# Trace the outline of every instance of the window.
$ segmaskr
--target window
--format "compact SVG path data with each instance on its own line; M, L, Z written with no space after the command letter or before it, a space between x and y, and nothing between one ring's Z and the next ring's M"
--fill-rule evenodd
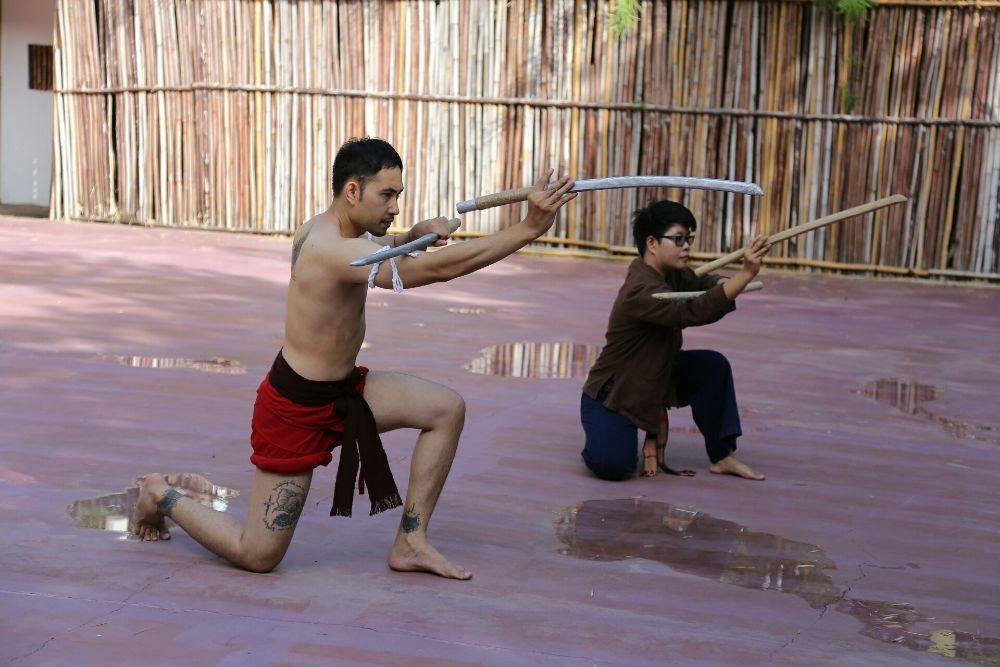
M32 44L28 45L29 53L29 88L35 90L53 90L53 47L49 45L37 45Z

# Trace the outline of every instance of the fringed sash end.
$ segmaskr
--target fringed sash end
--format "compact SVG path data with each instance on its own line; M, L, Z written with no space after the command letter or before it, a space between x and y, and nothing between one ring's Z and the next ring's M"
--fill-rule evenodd
M335 504L331 507L330 516L336 516L351 517L352 513L352 509L350 506L346 507L339 507Z
M377 501L373 501L370 516L402 506L403 502L401 498L398 494L394 494Z

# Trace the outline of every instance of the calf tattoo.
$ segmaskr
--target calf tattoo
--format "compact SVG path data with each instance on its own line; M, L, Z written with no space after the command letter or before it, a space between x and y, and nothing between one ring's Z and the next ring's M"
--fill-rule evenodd
M401 522L401 529L403 533L411 533L417 530L420 526L420 515L416 513L414 504L404 508L404 513Z
M306 492L304 487L293 481L286 481L276 485L264 504L265 512L263 519L264 525L271 531L287 530L294 528L303 508Z
M169 488L164 494L162 498L157 503L157 511L161 514L168 517L171 516L173 508L180 499L185 496L173 488Z

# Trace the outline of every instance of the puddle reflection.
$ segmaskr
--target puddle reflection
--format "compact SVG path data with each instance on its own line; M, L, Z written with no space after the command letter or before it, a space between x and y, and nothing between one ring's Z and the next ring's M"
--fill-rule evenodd
M919 405L924 402L937 399L941 393L937 387L910 381L901 381L897 379L881 379L860 385L858 391L863 395L875 399L877 402L891 406L911 415L921 415L926 416L926 410Z
M202 360L178 358L151 357L134 355L130 356L116 355L98 355L99 360L110 360L129 367L148 369L190 369L205 372L229 374L245 374L247 369L238 361L222 358L217 358Z
M467 315L480 315L491 311L490 309L482 307L448 307L447 311L451 313Z
M585 378L595 362L601 350L600 346L571 343L551 342L547 343L533 342L517 342L491 346L480 351L479 355L464 366L470 372L479 374L512 377L540 379L556 379Z
M103 530L122 533L122 540L130 536L129 521L139 496L139 486L135 485L125 489L121 492L75 501L66 508L67 513L76 520L76 527ZM219 511L227 511L230 499L240 495L237 490L216 485L202 475L196 473L166 474L167 482L179 491L203 505Z
M940 398L941 390L937 387L915 382L890 378L864 383L857 389L858 393L895 408L907 414L927 418L939 424L953 437L988 441L1000 445L1000 428L987 425L961 422L940 415L926 408L922 403Z
M820 547L768 533L753 531L742 525L687 508L638 499L590 500L565 510L555 524L556 537L566 546L559 553L589 560L616 561L634 558L659 562L675 570L708 579L747 588L792 594L817 610L832 609L855 618L863 624L861 634L876 640L972 661L984 665L1000 665L1000 640L947 629L917 631L914 626L925 625L929 619L909 605L870 600L846 599L842 588L834 584L827 571L836 569L836 565Z

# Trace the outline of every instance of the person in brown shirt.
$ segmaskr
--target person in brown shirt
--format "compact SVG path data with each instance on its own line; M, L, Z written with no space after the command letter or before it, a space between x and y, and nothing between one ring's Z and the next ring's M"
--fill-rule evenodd
M657 449L657 436L661 426L661 412L667 407L691 406L695 422L704 437L713 472L763 481L764 477L735 458L736 440L741 434L731 369L725 356L712 350L682 350L682 328L713 323L735 309L735 299L759 272L761 261L771 248L765 236L759 236L745 249L743 267L730 279L717 275L697 276L687 265L697 223L691 211L677 202L662 199L634 213L633 234L640 257L632 262L610 313L605 346L588 375L581 399L581 421L587 438L582 454L586 466L601 479L620 480L633 476L637 468L638 428L647 431L643 447L643 476L654 476L658 468L670 473ZM691 300L658 300L651 295L666 291L705 291L703 295Z

